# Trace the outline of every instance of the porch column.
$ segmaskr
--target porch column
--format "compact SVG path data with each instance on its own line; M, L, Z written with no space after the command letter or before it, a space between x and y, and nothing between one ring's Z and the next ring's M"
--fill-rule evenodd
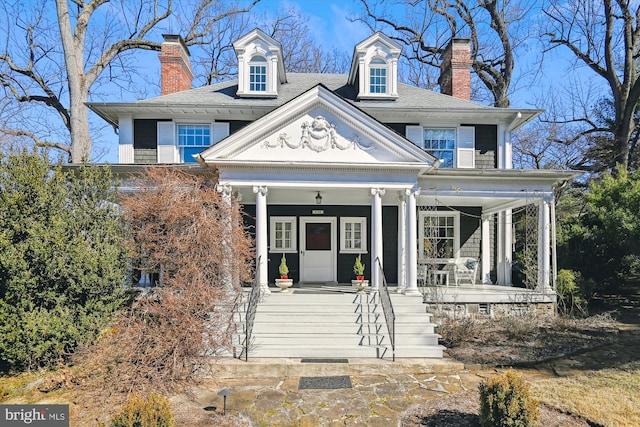
M232 263L233 252L232 249L232 215L231 211L232 207L232 201L231 197L232 187L229 185L218 185L216 188L222 197L222 206L225 211L224 228L222 239L222 249L223 253L222 266L222 285L226 290L230 290L233 286Z
M510 209L498 213L497 232L497 273L497 285L512 286L512 281L511 272L513 252L512 213Z
M551 292L550 283L550 210L551 196L545 196L539 206L539 231L538 254L538 278L536 290L542 292Z
M398 257L397 288L396 292L401 293L405 291L406 287L406 274L407 270L406 265L406 244L407 240L406 236L407 232L406 227L406 218L407 202L406 193L399 191L398 194L398 251L397 255Z
M491 257L490 234L490 225L493 215L487 214L482 214L481 229L481 284L491 284L490 272L491 270Z
M264 186L254 186L253 191L256 195L256 269L259 279L259 283L262 293L269 294L271 293L268 287L268 252L267 248L268 244L267 239L267 207L266 196L269 190Z
M417 286L417 261L418 247L417 234L416 205L416 196L420 191L420 187L415 187L409 190L406 190L407 200L407 204L406 208L407 214L407 235L406 252L407 254L405 258L407 275L407 279L406 288L404 292L405 295L419 295L420 293Z
M371 263L372 289L377 292L381 279L376 259L379 259L381 265L383 265L383 244L382 221L382 203L381 196L385 194L385 189L371 188L372 202L372 250Z

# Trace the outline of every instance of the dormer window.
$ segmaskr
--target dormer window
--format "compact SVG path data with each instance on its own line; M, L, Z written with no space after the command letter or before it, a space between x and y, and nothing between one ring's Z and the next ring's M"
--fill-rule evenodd
M360 43L355 47L348 79L348 83L356 88L358 92L357 99L363 99L392 100L398 98L398 62L402 47L398 43L382 33L378 32Z
M238 88L236 94L240 97L250 97L273 98L277 97L280 84L286 83L286 79L281 44L259 29L255 29L232 44L238 58Z
M250 91L255 92L266 92L267 88L267 60L262 56L254 56L250 63L249 78L250 76Z
M370 76L369 91L373 94L385 94L387 91L387 66L386 61L380 58L374 58L370 63L370 69L369 67Z

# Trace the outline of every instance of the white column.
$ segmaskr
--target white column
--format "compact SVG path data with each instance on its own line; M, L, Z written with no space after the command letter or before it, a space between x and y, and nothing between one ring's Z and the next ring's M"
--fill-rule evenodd
M509 209L504 212L505 220L504 225L505 229L504 234L504 245L505 255L503 269L504 267L504 275L505 285L512 286L512 271L513 249L513 216L512 211L513 210Z
M557 289L557 245L556 216L556 212L555 197L552 196L550 206L550 216L551 248L551 285L553 290L556 291Z
M398 194L398 250L397 257L398 271L397 288L396 293L402 293L406 288L406 274L407 270L406 265L407 262L406 255L407 232L406 227L406 212L407 208L406 197L406 193L399 191Z
M491 268L491 256L490 233L490 224L493 217L492 215L487 215L483 214L481 224L481 284L491 284L490 274Z
M417 234L416 205L416 196L420 189L421 188L414 188L406 191L407 199L407 205L406 209L407 213L407 239L406 248L407 254L406 258L407 270L407 282L404 294L407 295L419 295L420 293L417 286L417 259L418 247Z
M253 191L256 195L256 271L259 276L259 285L263 293L267 294L271 293L268 287L268 252L267 248L268 244L267 239L267 205L266 196L268 192L267 187L261 186L254 186ZM257 260L260 260L259 265Z
M231 212L232 206L231 194L232 188L230 185L217 185L217 190L222 196L223 208L226 212L225 216L224 233L222 237L223 254L222 267L223 271L222 276L222 286L229 291L233 286L233 282L232 267L233 263L232 259L233 255L232 244L232 216Z
M550 286L550 205L551 201L549 197L545 196L539 206L539 227L538 262L538 284L536 290L543 292L547 292L551 291Z
M383 189L371 188L372 204L372 252L371 261L372 289L376 292L379 288L381 278L379 274L377 259L379 260L381 265L383 265L383 244L382 221L382 203L381 196L385 194L385 190Z

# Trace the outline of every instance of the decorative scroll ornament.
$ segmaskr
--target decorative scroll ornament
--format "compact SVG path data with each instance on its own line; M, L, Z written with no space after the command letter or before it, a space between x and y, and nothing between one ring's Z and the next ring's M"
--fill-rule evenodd
M311 123L303 122L301 126L302 132L300 140L295 142L291 142L291 137L286 133L281 133L278 137L276 142L270 142L266 139L263 143L264 148L273 148L286 146L292 149L304 148L306 147L316 152L322 152L331 149L345 150L358 148L366 151L373 148L372 146L364 146L357 135L352 136L352 138L344 142L340 142L336 132L336 125L330 123L322 116L316 116Z

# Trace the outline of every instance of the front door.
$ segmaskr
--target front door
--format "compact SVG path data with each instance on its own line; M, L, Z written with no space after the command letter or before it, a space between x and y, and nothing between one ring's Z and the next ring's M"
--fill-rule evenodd
M336 226L337 222L335 217L300 217L301 254L300 252L301 277L301 282L337 282L336 256Z

